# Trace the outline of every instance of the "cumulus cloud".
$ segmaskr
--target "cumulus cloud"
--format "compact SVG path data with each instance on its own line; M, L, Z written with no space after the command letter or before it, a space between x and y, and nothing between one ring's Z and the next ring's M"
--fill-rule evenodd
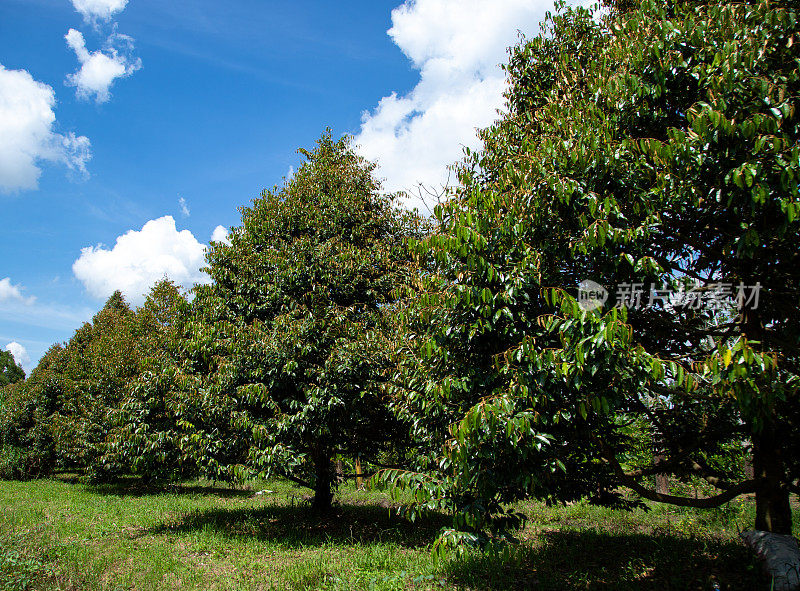
M96 102L100 103L108 101L110 97L110 88L116 79L129 76L142 67L141 59L131 57L133 49L133 39L125 35L114 33L108 37L104 50L89 52L83 35L80 31L71 28L65 36L68 46L73 49L81 66L79 70L67 76L66 84L76 87L76 94L79 98L86 99L95 98Z
M211 240L217 242L222 242L227 244L231 244L228 235L228 230L225 226L219 225L212 232Z
M71 0L75 10L79 12L87 23L99 21L109 21L115 13L121 12L127 6L128 0Z
M8 70L0 63L0 192L5 193L36 189L41 172L41 165L45 162L61 163L86 175L86 164L91 157L89 138L71 133L64 135L55 132L56 117L54 112L55 94L51 86L35 80L26 70Z
M26 297L23 295L21 286L12 284L10 278L6 277L0 281L0 304L11 301L19 302L28 305L32 305L35 301L36 297Z
M189 230L178 231L173 216L165 216L148 222L139 230L131 230L117 238L115 246L109 249L101 245L82 248L80 257L73 263L73 272L92 296L102 299L109 297L115 290L120 290L133 305L141 305L146 294L154 283L165 276L188 289L196 283L208 282L208 277L199 270L204 263L205 245L198 242Z
M473 148L479 145L475 130L492 124L504 103L505 76L499 65L507 60L506 48L518 42L518 32L535 33L547 10L552 10L552 0L408 0L392 11L392 28L387 32L420 73L420 80L413 90L401 97L394 93L382 98L374 110L363 115L361 128L355 142L363 155L379 164L378 175L385 178L385 189L392 191L414 191L420 183L438 193L448 181L448 165L461 159L463 146ZM411 199L408 205L419 206L419 201Z
M27 370L29 368L31 360L30 356L24 346L16 341L12 341L5 346L5 350L11 353L16 363Z
M190 212L187 201L182 197L179 197L179 204L180 210L182 214L185 218L190 216Z

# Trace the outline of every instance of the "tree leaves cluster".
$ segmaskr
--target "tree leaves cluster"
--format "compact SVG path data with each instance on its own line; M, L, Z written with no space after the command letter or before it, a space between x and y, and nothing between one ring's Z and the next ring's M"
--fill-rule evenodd
M6 386L17 382L25 378L25 373L21 366L17 363L12 354L8 351L0 351L0 390Z
M415 491L413 510L444 508L456 512L455 528L445 540L486 543L485 532L518 521L506 512L510 502L531 495L553 501L593 495L600 502L622 502L612 491L625 485L649 500L713 507L747 491L757 493L757 529L790 532L789 492L797 489L798 354L800 343L798 144L798 17L793 3L672 3L652 0L598 17L585 9L567 9L549 17L543 34L510 50L507 115L482 134L484 149L467 157L461 171L462 188L436 213L440 230L417 246L434 270L410 323L415 339L400 371L412 394L399 396L399 411L412 418L418 443L427 450L415 470L386 475ZM759 304L728 296L709 307L652 298L651 285L662 292L701 294L742 284L761 287ZM655 492L646 482L656 474L703 478L717 493L699 500ZM589 278L606 286L613 295L603 309L587 310L577 302L579 284ZM731 448L752 451L756 478L745 478L743 464L724 461ZM643 289L641 306L617 294L624 285ZM632 454L644 434L653 443L653 454Z

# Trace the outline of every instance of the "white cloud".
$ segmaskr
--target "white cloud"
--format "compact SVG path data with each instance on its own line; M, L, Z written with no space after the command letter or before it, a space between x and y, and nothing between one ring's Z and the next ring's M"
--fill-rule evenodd
M65 331L71 331L84 322L90 319L96 311L88 307L74 307L62 304L50 304L37 301L32 303L15 300L9 300L0 305L0 319L3 323Z
M179 197L179 205L181 212L184 217L188 217L190 216L190 212L187 201L182 197Z
M231 244L228 235L228 230L225 226L219 225L212 231L211 241L222 242L226 244Z
M80 257L73 263L73 271L92 296L102 299L107 298L116 290L121 290L128 300L135 305L141 304L145 295L155 282L167 276L175 282L187 288L208 281L208 277L198 269L204 265L205 245L197 241L189 230L178 231L173 216L165 216L148 222L139 231L131 230L117 238L115 246L109 250L101 245L83 248Z
M109 21L115 13L120 12L126 7L128 0L71 0L75 10L82 14L86 22L94 22L98 20Z
M387 32L420 72L420 81L405 97L393 93L383 98L374 110L363 115L361 129L355 140L363 156L379 163L378 176L385 177L385 188L390 191L404 190L413 192L420 182L436 193L448 182L447 166L462 158L462 146L473 148L480 146L474 130L489 126L498 116L497 112L504 104L505 75L499 65L507 61L506 48L518 42L518 32L535 33L547 10L552 10L553 4L550 0L409 0L392 11L392 28ZM408 205L421 206L418 200L410 199Z
M91 157L89 138L71 133L64 135L54 132L56 117L54 112L55 94L51 86L37 81L26 70L8 70L0 63L0 193L8 193L37 188L43 162L60 163L86 174L86 164Z
M14 358L15 362L19 365L28 370L31 360L30 356L24 346L16 341L12 341L5 346L5 350L10 352Z
M66 42L75 52L81 66L78 71L67 76L66 84L76 87L76 94L79 98L88 99L92 97L99 103L108 101L110 97L110 88L116 79L129 76L142 67L141 60L132 58L133 42L132 38L121 34L115 33L108 37L105 49L92 52L87 51L85 40L82 33L71 28L65 36Z
M27 305L32 305L35 301L36 298L32 296L28 297L23 296L21 286L12 284L10 278L6 277L0 281L0 304L10 301L20 302Z

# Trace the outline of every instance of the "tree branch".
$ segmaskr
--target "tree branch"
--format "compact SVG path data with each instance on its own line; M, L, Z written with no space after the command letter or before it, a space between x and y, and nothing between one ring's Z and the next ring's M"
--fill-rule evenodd
M698 508L716 508L745 493L755 492L757 480L748 480L736 485L731 485L723 492L715 496L703 498L696 498L684 497L660 493L646 488L639 483L636 477L625 473L610 447L602 442L598 442L601 448L603 457L611 467L614 473L623 485L629 488L644 498L653 501L671 504L679 506Z
M314 490L315 487L309 483L299 478L294 476L287 473L282 475L282 476L295 483L307 488Z

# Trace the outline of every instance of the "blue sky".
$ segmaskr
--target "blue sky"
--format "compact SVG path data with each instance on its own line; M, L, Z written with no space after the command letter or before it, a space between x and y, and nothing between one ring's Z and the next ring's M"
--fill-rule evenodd
M463 145L476 146L474 129L488 125L502 106L503 75L498 66L519 31L534 35L549 3L536 0L397 0L276 2L249 0L2 0L0 7L0 232L0 348L9 348L28 371L52 343L64 341L99 309L112 290L120 288L135 306L154 279L167 275L187 288L202 278L203 250L208 241L240 221L237 208L277 183L301 162L295 149L310 146L328 125L336 135L352 134L364 155L378 162L387 190L408 190L407 206L416 206L419 183L437 192L447 181L447 165L459 159Z

